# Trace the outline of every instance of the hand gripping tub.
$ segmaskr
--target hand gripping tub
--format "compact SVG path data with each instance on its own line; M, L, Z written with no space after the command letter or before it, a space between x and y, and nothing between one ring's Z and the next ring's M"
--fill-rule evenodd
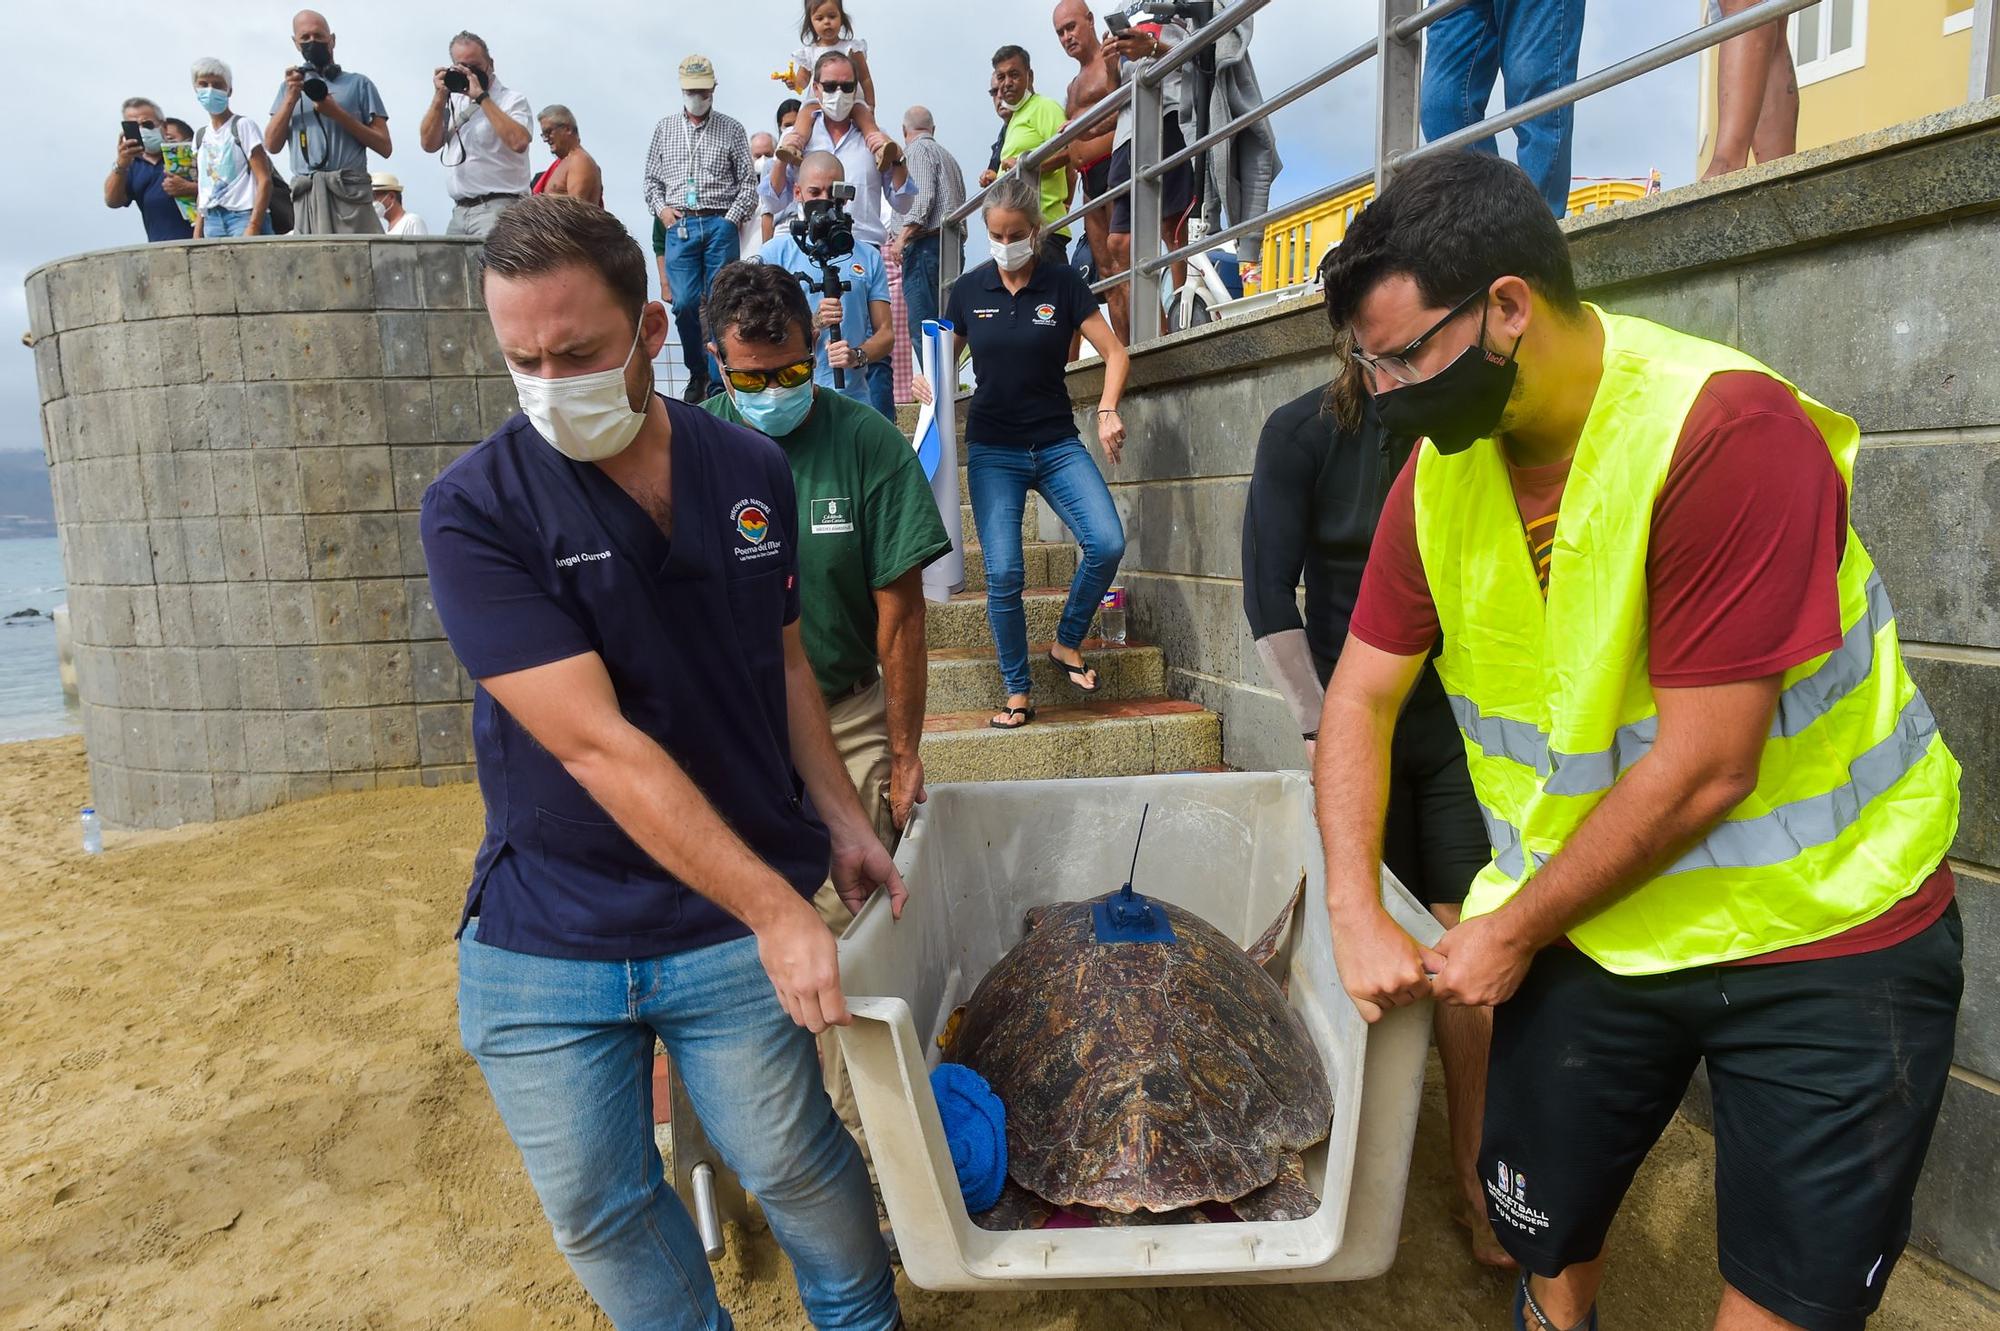
M864 909L839 943L843 982L855 1022L839 1034L906 1273L921 1288L956 1289L1331 1281L1369 1278L1386 1271L1395 1256L1430 1029L1428 1002L1393 1010L1372 1029L1361 1020L1339 984L1324 905L1324 869L1308 781L1299 773L1245 773L955 785L933 787L895 857L911 894L900 922L879 896ZM1135 882L1137 890L1194 911L1246 946L1268 926L1304 874L1307 883L1287 987L1325 1065L1335 1103L1330 1137L1306 1155L1306 1180L1323 1199L1319 1212L1303 1221L990 1232L973 1225L961 1198L928 1077L940 1059L936 1036L990 967L1021 938L1029 906L1105 894L1126 878L1142 804L1152 806ZM1442 932L1433 918L1384 870L1382 900L1395 919L1428 945Z

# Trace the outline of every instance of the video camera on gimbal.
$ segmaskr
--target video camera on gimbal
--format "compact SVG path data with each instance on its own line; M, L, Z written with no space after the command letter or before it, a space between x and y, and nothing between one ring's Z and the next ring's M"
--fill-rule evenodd
M829 197L800 202L800 215L791 222L791 233L800 250L822 270L818 281L805 272L797 275L804 286L826 298L838 301L852 285L842 279L838 261L853 253L855 244L852 219L847 212L847 204L857 197L856 186L845 181L831 184ZM844 370L836 365L833 371L836 388L845 388Z

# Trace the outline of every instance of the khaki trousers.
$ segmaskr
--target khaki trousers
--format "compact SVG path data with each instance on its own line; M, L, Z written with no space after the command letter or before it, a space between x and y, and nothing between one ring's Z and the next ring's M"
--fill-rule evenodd
M889 791L891 765L884 682L878 677L869 689L829 704L828 715L834 743L858 792L862 808L885 847L893 851L897 843ZM831 1028L819 1037L824 1086L838 1116L854 1137L873 1180L874 1168L836 1035ZM838 935L854 917L835 892L830 879L817 893L813 902L822 919Z

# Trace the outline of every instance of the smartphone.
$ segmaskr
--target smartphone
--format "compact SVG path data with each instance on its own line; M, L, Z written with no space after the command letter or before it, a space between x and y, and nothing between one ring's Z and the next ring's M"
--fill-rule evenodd
M121 121L121 133L123 137L133 142L137 143L142 141L139 124L134 120L126 119Z

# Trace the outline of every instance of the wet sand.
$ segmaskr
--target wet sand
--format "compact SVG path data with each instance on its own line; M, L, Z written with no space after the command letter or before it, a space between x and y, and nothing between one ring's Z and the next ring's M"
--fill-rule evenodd
M471 1328L487 1331L607 1327L565 1268L474 1066L457 1044L451 933L481 820L472 787L331 796L222 826L108 836L103 857L81 855L74 814L88 800L80 740L0 745L0 1022L7 1050L0 1082L0 1326L30 1328ZM1508 1283L1471 1265L1462 1233L1450 1222L1441 1092L1434 1072L1424 1103L1400 1259L1386 1278L1345 1286L965 1296L902 1289L911 1327L1036 1331L1382 1328L1464 1331L1505 1326ZM1676 1122L1647 1165L1612 1237L1613 1275L1602 1306L1606 1327L1671 1331L1706 1327L1716 1294L1710 1141L1698 1128ZM1874 1327L1900 1331L2000 1328L2000 1306L1913 1255L1898 1267ZM786 1265L768 1236L732 1232L731 1255L718 1273L725 1300L745 1331L804 1328Z

